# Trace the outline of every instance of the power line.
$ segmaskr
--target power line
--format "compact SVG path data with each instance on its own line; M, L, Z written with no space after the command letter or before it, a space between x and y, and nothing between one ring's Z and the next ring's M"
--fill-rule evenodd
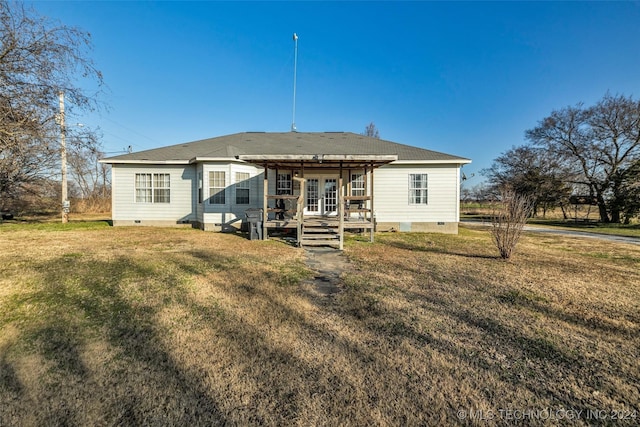
M128 127L109 118L104 119L128 131L146 139L157 144L159 142L158 141L150 137L132 129Z

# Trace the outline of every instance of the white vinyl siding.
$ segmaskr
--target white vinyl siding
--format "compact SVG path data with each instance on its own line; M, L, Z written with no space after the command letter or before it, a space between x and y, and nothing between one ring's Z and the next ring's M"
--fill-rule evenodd
M205 193L213 188L219 188L223 184L222 177L224 175L224 204L211 204L211 194L207 194L208 198L206 203L202 204L202 212L198 214L198 220L211 226L217 224L224 227L231 226L239 226L246 217L246 210L263 206L262 192L263 182L262 169L248 164L226 163L202 163ZM248 203L238 203L246 201L248 196ZM272 183L275 185L275 178Z
M374 170L374 209L377 221L382 222L459 222L458 207L459 166L455 165L402 165L390 164ZM428 175L428 204L411 204L409 177L411 175Z
M263 207L263 169L248 164L212 162L198 165L152 165L114 164L112 170L112 220L117 221L139 221L143 224L155 221L179 223L190 220L197 220L203 223L237 225L245 216L246 209L250 207ZM431 165L413 164L390 164L374 170L373 188L369 176L365 177L366 191L374 190L374 211L377 222L455 222L459 220L458 210L459 184L459 166L454 164ZM428 204L410 204L409 181L409 175L428 175ZM210 204L207 197L211 187L210 172L222 172L224 176L225 205ZM154 174L167 174L170 193L170 203L152 203L154 195ZM281 177L279 186L275 171L269 170L269 194L276 194L276 190L298 192L297 186L286 184L293 175L293 171L281 170L280 175L288 175L289 179ZM236 173L249 173L249 204L236 204L239 193L229 190L241 182ZM203 190L203 204L198 203L200 185ZM352 195L356 195L360 184L352 185ZM338 170L323 170L323 173L338 175ZM159 186L156 196L162 198L161 191L168 187ZM347 181L351 175L345 171L343 177ZM352 171L355 176L361 171ZM136 202L140 199L147 202Z
M129 221L140 220L143 224L147 221L165 221L180 222L195 219L193 202L197 196L194 183L196 179L196 168L192 165L121 165L115 164L112 168L112 183L117 182L112 191L112 220L117 221ZM164 202L152 202L154 195L154 175L161 175L160 182L169 184L170 188L159 186L155 195L161 199L169 198L170 203ZM169 194L164 190L170 190Z

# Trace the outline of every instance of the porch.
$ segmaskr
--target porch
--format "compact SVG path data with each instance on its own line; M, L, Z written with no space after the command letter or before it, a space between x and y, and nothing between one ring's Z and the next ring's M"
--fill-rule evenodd
M291 218L267 220L266 225L263 230L263 237L268 238L269 229L296 229L296 242L298 246L329 246L343 249L344 235L344 231L355 230L361 230L369 233L370 241L374 242L374 237L375 223L372 217L345 217L341 219L335 216L299 216L297 215ZM345 209L345 213L349 212Z
M261 155L240 155L238 159L259 165L264 167L262 236L268 240L269 230L280 229L295 229L297 246L330 246L343 250L345 230L361 230L369 233L370 242L374 241L375 222L374 207L374 170L378 167L396 160L396 155L291 155L283 156ZM269 185L269 173L270 169L277 185Z

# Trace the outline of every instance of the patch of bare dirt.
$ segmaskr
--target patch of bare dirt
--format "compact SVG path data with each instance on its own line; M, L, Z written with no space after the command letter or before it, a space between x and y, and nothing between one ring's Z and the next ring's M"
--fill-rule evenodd
M332 296L340 292L342 288L340 277L342 273L350 268L349 262L342 252L332 248L324 247L311 247L305 248L306 258L306 265L314 271L313 277L303 283L311 288L313 292L321 296Z

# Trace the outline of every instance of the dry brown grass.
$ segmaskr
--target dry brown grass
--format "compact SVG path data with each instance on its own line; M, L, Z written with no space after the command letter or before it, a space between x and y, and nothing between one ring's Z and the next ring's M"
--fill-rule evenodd
M80 226L16 226L0 228L0 425L86 424L207 425L384 425L507 424L499 410L554 409L640 411L640 351L640 247L557 237L526 235L509 263L497 259L488 232L462 229L459 236L412 234L379 235L375 244L348 241L345 253L353 260L353 270L344 274L344 291L332 298L320 297L299 282L309 274L303 263L303 251L275 242L251 242L237 236L183 229L113 228L97 224ZM469 411L491 419L470 421ZM584 413L575 424L594 424ZM533 418L525 424L545 424L549 421Z

